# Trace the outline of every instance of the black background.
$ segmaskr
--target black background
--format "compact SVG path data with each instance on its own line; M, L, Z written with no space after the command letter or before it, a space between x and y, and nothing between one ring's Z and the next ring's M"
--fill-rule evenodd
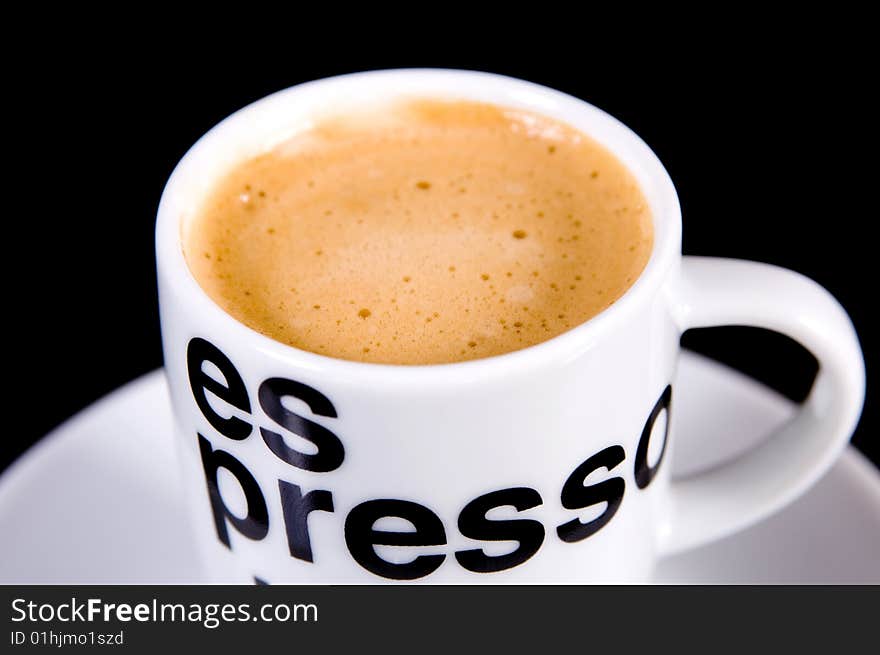
M429 34L422 19L381 34L364 25L355 36L328 30L327 23L299 24L267 34L274 16L242 14L238 24L219 30L205 26L175 34L151 31L137 39L117 25L111 30L64 29L31 37L7 64L8 108L4 231L6 327L13 332L6 338L4 435L0 443L0 470L55 425L114 388L161 365L153 243L155 211L166 178L190 145L223 117L263 95L300 82L342 73L379 68L431 66L487 70L536 81L586 99L628 124L653 148L674 179L684 211L684 253L737 257L769 262L800 271L826 286L851 313L868 363L868 398L854 444L880 464L872 377L877 363L876 277L877 167L869 154L875 142L876 104L869 94L876 82L857 16L843 23L822 16L809 25L751 19L722 36L717 19L677 34L660 29L634 32L628 22L586 23L567 34L521 20L517 27L457 25ZM746 371L800 401L815 373L815 361L788 339L751 329L724 328L687 333L685 344ZM196 45L195 36L213 35Z

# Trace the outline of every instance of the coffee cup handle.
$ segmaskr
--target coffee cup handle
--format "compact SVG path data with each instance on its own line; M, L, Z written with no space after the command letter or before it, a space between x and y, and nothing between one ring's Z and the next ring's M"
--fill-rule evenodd
M857 336L847 313L830 293L813 281L792 271L765 264L739 260L703 257L684 257L679 288L671 294L681 330L711 326L738 325L765 328L788 335L810 350L819 362L819 372L808 398L795 416L759 446L727 465L684 479L671 481L669 498L658 527L659 553L668 555L718 539L765 518L799 496L831 466L852 435L864 401L865 367Z

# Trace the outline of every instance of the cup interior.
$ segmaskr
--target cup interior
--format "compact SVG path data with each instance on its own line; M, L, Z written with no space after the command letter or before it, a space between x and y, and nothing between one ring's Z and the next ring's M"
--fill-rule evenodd
M649 261L636 282L614 304L586 322L541 344L506 354L468 362L404 367L409 369L443 366L464 366L509 357L572 338L604 322L659 286L664 274L680 252L680 209L673 184L658 158L635 133L613 117L583 100L533 83L489 73L435 69L408 69L359 73L310 82L283 90L245 107L215 126L192 147L174 170L161 198L157 224L157 253L160 275L167 274L180 292L188 294L218 320L235 321L210 300L190 272L183 255L183 239L191 220L218 180L239 163L268 150L309 127L329 113L335 116L378 104L411 98L431 98L485 102L508 108L528 110L564 122L585 133L614 154L633 174L650 206L654 232L654 246ZM252 337L268 341L278 347L310 358L333 359L280 344L240 324ZM353 367L395 367L388 365L333 360Z

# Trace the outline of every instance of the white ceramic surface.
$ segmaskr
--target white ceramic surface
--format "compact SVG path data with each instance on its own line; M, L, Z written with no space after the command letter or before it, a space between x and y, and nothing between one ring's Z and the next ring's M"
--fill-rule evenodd
M681 213L672 180L650 148L625 125L583 100L526 81L471 71L417 69L367 72L319 80L283 90L243 108L211 129L183 156L163 191L157 217L156 254L164 359L171 397L182 483L201 556L220 579L237 572L238 579L335 583L417 580L438 583L493 583L647 581L658 558L714 541L765 518L805 492L835 461L852 435L864 398L864 365L855 331L844 309L825 289L797 273L757 262L680 255ZM281 344L233 319L203 292L184 261L182 239L214 183L242 158L262 151L332 112L336 115L413 96L476 100L536 112L565 122L598 140L626 165L645 194L655 231L650 261L629 290L600 314L545 342L498 356L434 366L389 366L334 359ZM773 438L727 465L671 485L665 456L685 447L665 426L679 394L670 387L678 363L682 331L715 325L749 325L790 335L815 355L820 364L818 378L804 406ZM475 338L491 338L492 326L473 326Z
M65 423L22 457L0 479L0 583L189 583L203 580L182 504L171 433L171 416L164 377L157 371L126 385ZM654 575L657 583L880 583L880 473L853 449L847 449L839 461L812 489L781 512L734 536L662 561ZM793 413L791 403L737 372L689 353L684 353L676 383L678 391L676 417L681 454L670 463L677 476L705 469L742 453Z

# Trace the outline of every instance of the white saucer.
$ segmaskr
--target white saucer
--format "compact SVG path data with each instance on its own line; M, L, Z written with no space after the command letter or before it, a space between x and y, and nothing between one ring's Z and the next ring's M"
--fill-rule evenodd
M0 583L190 583L202 580L178 493L177 469L171 442L171 415L164 378L159 370L124 386L66 422L29 451L0 478ZM880 583L880 473L851 447L833 468L811 491L774 517L732 537L660 562L655 580L665 583ZM678 475L715 465L752 446L793 411L793 404L745 376L692 353L683 354L676 390L677 459L672 464Z

